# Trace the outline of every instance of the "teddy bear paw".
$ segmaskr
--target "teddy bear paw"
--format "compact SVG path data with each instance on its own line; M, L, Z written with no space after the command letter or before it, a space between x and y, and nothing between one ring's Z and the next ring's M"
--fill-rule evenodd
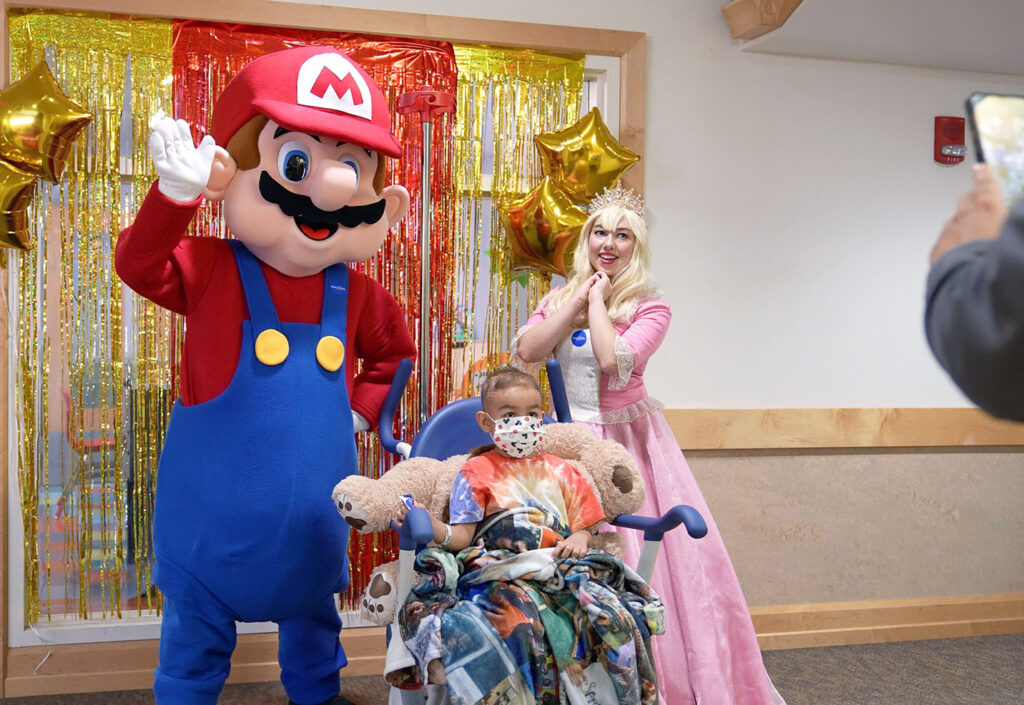
M372 527L370 527L369 516L364 507L354 498L346 493L336 492L334 497L336 506L339 512L348 525L360 533L372 533Z
M363 593L361 601L361 615L373 624L384 625L389 624L393 618L396 600L396 589L391 576L383 572L375 572Z

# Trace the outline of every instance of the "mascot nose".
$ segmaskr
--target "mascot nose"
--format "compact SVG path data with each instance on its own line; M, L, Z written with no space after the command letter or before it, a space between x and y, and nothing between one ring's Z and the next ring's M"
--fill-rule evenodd
M358 185L358 178L355 171L349 166L333 160L325 160L318 165L312 181L309 196L317 207L325 211L334 211L348 204L355 192Z

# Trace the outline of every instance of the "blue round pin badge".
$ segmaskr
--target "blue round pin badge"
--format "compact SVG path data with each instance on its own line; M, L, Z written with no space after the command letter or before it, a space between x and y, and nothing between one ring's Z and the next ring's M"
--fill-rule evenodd
M573 345L577 347L581 347L586 344L587 339L587 335L586 331L582 330L576 330L571 336L571 341Z

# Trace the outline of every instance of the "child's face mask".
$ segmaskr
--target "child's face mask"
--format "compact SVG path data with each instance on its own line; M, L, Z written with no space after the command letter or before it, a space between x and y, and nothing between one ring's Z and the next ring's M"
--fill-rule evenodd
M538 445L545 430L543 426L543 419L531 415L523 416L505 416L498 419L488 416L494 423L494 429L491 434L492 440L498 449L510 456L518 458L526 457L533 453Z

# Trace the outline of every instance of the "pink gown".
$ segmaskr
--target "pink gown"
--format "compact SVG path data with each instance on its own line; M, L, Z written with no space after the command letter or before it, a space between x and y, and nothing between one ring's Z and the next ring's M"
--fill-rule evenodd
M723 542L696 481L661 410L662 405L647 395L642 376L648 360L664 340L671 316L669 306L659 299L641 300L632 319L615 325L618 375L603 374L593 354L589 330L576 330L554 350L565 379L573 421L585 424L599 438L617 440L633 453L646 482L646 501L639 515L658 516L679 503L695 507L708 523L708 536L693 541L681 527L665 535L651 582L666 606L666 632L652 640L659 683L660 702L671 705L785 705L765 671L747 605ZM642 532L620 529L626 540L626 563L636 566L642 547ZM516 359L518 336L546 317L543 301L513 342L512 357Z

